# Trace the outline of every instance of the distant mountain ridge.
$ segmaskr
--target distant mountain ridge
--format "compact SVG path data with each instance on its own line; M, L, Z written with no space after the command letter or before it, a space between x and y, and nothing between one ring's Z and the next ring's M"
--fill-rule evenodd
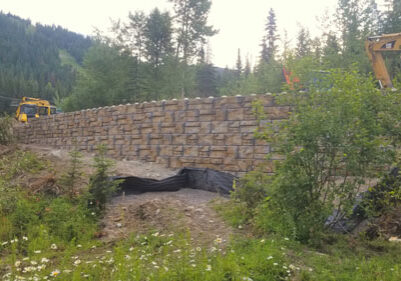
M33 25L30 21L11 14L6 14L0 11L0 97L19 98L23 96L39 97L53 101L68 95L75 84L76 76L76 65L81 65L85 52L94 44L92 39L55 25L50 26L38 24ZM9 103L9 99L0 98L0 111L8 111Z

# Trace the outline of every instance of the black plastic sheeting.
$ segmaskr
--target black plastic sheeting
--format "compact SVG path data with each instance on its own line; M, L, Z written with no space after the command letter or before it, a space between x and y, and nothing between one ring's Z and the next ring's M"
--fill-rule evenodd
M112 180L120 180L119 188L120 192L125 192L125 194L138 194L146 192L177 191L183 188L188 188L197 189L214 192L224 195L229 195L232 190L233 182L237 178L231 174L211 169L193 168L183 168L176 175L160 180L130 176L126 177L113 177Z
M337 211L334 211L332 215L327 219L325 224L330 227L334 231L340 233L350 233L363 222L368 219L368 215L366 211L367 208L373 208L374 211L379 212L385 207L382 200L386 195L385 194L393 190L401 184L401 180L400 169L397 167L392 169L390 173L387 175L375 186L371 190L360 193L357 197L351 213L348 217L343 214Z

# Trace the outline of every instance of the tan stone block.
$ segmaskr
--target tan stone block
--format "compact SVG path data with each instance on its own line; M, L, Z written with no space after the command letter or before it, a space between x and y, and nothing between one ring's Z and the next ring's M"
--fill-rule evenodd
M190 157L183 157L181 158L180 159L181 163L183 163L185 165L192 164L196 162L196 158Z
M173 146L167 145L162 145L161 144L160 149L159 155L162 156L172 156L173 154Z
M270 147L269 145L265 145L263 146L255 146L254 148L254 152L257 154L268 154L270 151Z
M212 124L212 128L211 132L214 133L228 133L229 131L229 129L226 122L211 122Z
M199 153L199 147L195 146L184 146L183 155L185 157L198 157Z
M185 144L186 139L186 135L184 134L176 134L178 135L173 135L173 139L172 144L177 145L181 145Z
M238 154L239 158L244 159L253 159L254 149L252 146L239 146L238 149Z
M226 156L226 152L224 151L210 151L209 156L211 158L224 158Z
M284 119L288 118L288 113L290 110L289 106L284 106L278 107L274 106L276 107L266 107L266 110L265 110L269 119Z
M228 134L230 135L226 135L225 144L228 145L241 145L242 143L242 138L240 134Z
M243 120L244 116L244 109L242 108L237 108L235 109L228 109L227 118L230 122L231 121Z

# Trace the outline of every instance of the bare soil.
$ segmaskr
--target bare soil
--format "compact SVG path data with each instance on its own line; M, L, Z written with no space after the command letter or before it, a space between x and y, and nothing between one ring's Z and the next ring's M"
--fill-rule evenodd
M232 233L233 229L226 224L218 215L212 207L211 201L223 202L229 199L221 197L216 193L201 190L189 189L182 189L175 192L154 192L135 195L123 195L113 198L107 207L105 216L102 221L103 228L99 235L103 241L109 242L121 239L137 233L146 233L150 231L156 231L163 233L184 232L188 231L197 245L211 245L216 238L221 238L224 244ZM66 171L70 159L68 151L46 147L30 145L26 145L21 148L34 152L40 157L49 161L51 169L29 180L32 191L39 186L53 186L53 190L58 188L53 181ZM116 161L113 175L122 176L134 176L161 179L175 175L177 171L171 170L157 164L138 161ZM84 174L89 175L94 171L93 164L93 154L84 153L82 160ZM83 188L88 182L88 177L81 184Z
M188 231L197 245L207 245L212 243L218 237L222 239L223 243L228 240L229 236L232 232L231 228L227 226L211 207L212 201L217 200L223 202L228 199L221 197L216 193L201 190L189 189L182 189L175 192L165 192L145 193L137 195L120 196L112 200L107 209L107 214L103 220L104 226L103 240L108 241L117 239L123 237L127 237L132 233L147 233L150 231L155 231L167 234L174 232L179 232L184 233Z

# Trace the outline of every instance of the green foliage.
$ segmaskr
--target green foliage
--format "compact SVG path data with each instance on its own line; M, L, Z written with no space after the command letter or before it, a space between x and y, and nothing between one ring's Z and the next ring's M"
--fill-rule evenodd
M77 189L79 184L82 180L83 175L82 168L82 154L78 150L74 149L69 153L70 157L70 165L67 171L59 178L58 182L62 188L63 192L71 199L76 198L78 194L78 189Z
M174 17L178 27L176 31L177 32L176 55L177 58L181 58L184 63L185 64L189 63L191 59L195 57L198 53L208 37L215 35L218 32L212 28L214 27L207 25L208 16L212 2L208 0L168 0L173 3L175 13L175 17Z
M348 214L353 206L357 194L367 179L379 177L381 171L383 171L396 160L396 149L399 144L399 111L397 107L401 100L401 92L384 93L376 89L373 81L355 72L334 71L321 82L311 86L308 92L300 93L296 92L278 97L281 103L291 104L293 111L288 120L277 123L266 123L266 128L258 136L271 143L274 153L285 155L285 160L277 164L274 178L270 185L267 181L267 195L271 197L264 209L268 210L268 217L280 216L295 227L296 238L302 241L308 241L322 231L325 220L335 207L342 214ZM258 211L261 216L266 216L265 212Z
M119 182L110 180L109 175L109 170L114 164L112 160L106 157L107 146L101 145L97 147L97 153L94 159L94 168L96 168L95 173L91 176L89 184L89 204L99 211L104 211L107 200L116 192Z
M31 173L35 173L43 169L47 166L46 162L40 159L33 153L28 151L16 150L15 152L9 155L0 157L0 175L3 180L9 181L13 178L22 174L26 172Z
M72 241L86 241L91 239L93 234L97 229L93 215L91 215L84 204L77 205L72 203L69 199L61 198L57 198L50 201L42 215L41 219L41 223L45 225L49 230L49 234L61 240L69 242Z
M5 116L0 116L0 144L4 145L13 142L14 138L12 131L13 121L11 117L7 115L3 115Z

